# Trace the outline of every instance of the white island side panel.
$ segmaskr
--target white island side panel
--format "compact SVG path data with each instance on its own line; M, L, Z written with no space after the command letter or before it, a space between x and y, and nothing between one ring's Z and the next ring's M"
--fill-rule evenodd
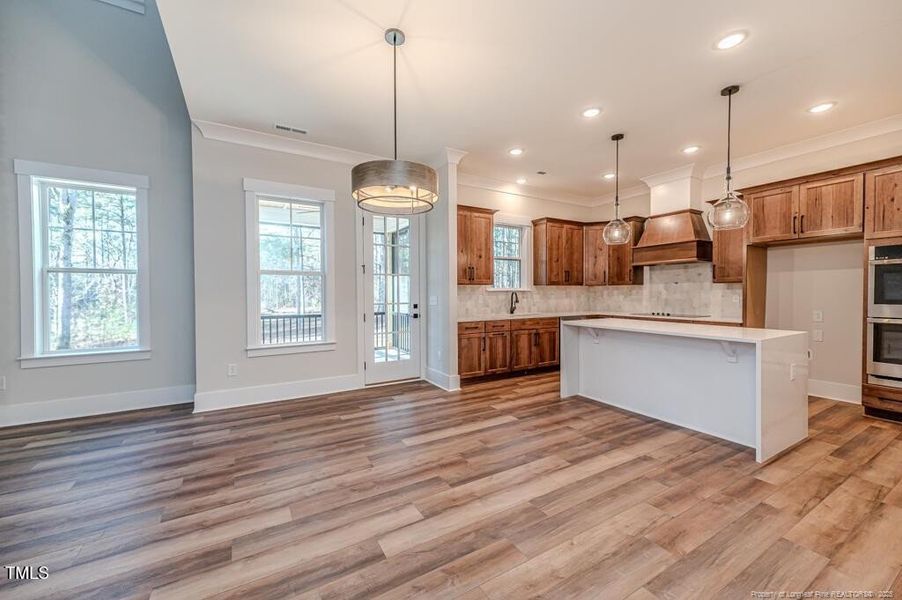
M721 341L703 337L641 332L634 329L569 327L564 325L562 337L562 394L582 396L751 447L757 446L757 371L755 343L732 343L726 350ZM735 362L729 362L728 352L735 355Z

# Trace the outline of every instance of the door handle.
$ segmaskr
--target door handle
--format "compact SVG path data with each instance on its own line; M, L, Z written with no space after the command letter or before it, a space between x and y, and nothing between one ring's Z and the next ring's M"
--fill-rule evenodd
M800 218L800 233L804 233L805 231L804 224L804 220L805 214L802 214Z
M483 336L482 339L482 351L485 352L486 350L486 336Z
M798 216L794 214L793 216L792 227L792 233L794 236L797 232L796 228L797 220Z
M538 332L534 332L533 337L533 342L534 346L538 346L539 342L539 336Z

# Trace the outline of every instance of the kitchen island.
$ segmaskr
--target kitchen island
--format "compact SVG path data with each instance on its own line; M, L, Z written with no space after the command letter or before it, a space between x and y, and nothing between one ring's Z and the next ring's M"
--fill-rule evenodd
M686 323L605 318L561 322L561 397L580 396L708 434L755 449L757 462L767 461L806 438L808 431L807 391L808 363L807 332L760 329Z

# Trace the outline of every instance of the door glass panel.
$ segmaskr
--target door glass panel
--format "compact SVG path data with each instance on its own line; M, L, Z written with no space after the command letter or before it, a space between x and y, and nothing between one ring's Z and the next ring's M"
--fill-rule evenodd
M411 360L410 317L411 312L410 297L411 278L410 267L410 219L402 217L389 217L373 215L373 236L374 362L379 363Z

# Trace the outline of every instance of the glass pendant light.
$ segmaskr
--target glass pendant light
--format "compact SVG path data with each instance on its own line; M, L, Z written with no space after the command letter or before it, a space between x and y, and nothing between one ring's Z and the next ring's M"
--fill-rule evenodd
M604 242L609 245L615 245L629 243L631 236L631 229L629 224L620 218L619 211L619 143L624 137L624 133L613 134L611 138L615 143L615 218L606 224L602 234Z
M740 194L732 190L731 162L731 117L732 97L741 88L737 85L732 85L721 90L721 95L728 97L727 148L727 157L725 181L726 191L725 196L717 201L709 211L706 218L714 230L724 230L743 228L749 220L750 212L748 205L742 198Z
M351 171L352 185L352 195L361 209L378 214L405 215L429 212L438 200L436 171L429 166L414 162L398 160L397 143L397 48L405 42L405 35L401 30L393 28L385 31L385 41L393 47L393 95L394 149L393 160L380 160L370 161L356 165Z

